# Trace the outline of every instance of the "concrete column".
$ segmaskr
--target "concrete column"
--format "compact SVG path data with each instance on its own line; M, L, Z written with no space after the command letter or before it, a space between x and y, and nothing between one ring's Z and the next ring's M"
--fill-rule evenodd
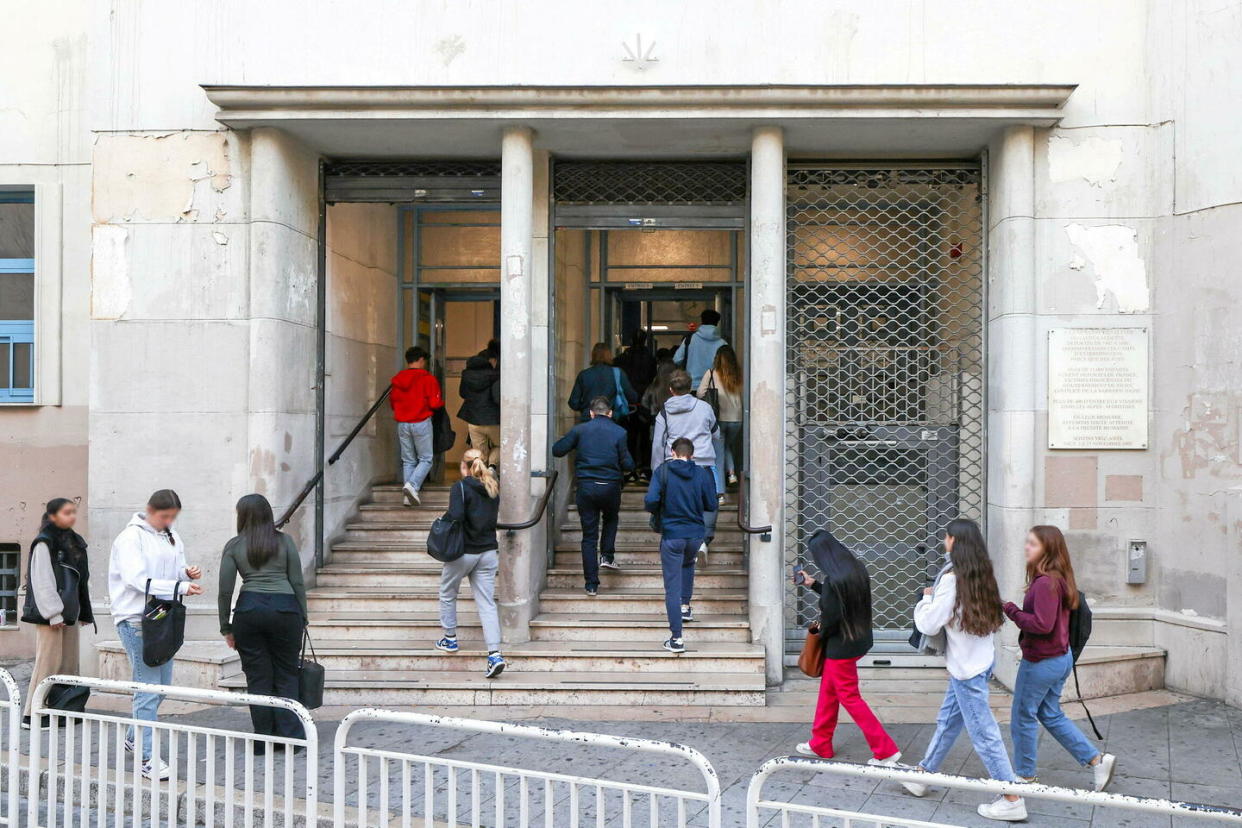
M764 645L767 655L767 683L776 684L783 679L784 615L783 491L785 470L784 451L785 316L786 294L785 162L782 130L777 127L758 127L752 136L749 301L749 446L763 449L751 452L746 467L750 474L749 525L773 525L772 539L766 542L753 535L749 541L749 613L753 640Z
M501 473L500 522L521 522L528 518L531 505L531 339L530 316L531 303L534 165L532 131L526 126L507 127L502 138L501 251L501 349L503 365L501 376ZM501 564L497 594L505 640L517 643L529 640L529 624L532 613L531 575L534 552L528 530L501 537Z

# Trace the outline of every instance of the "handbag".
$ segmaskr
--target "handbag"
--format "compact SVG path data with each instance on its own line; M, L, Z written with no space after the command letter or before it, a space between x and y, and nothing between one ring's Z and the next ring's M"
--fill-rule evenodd
M464 541L464 527L462 521L449 518L446 512L434 520L428 533L427 542L427 552L434 559L442 563L452 562L460 558L465 554ZM463 488L463 500L465 493ZM463 484L459 481L458 486Z
M613 366L612 370L614 378L615 392L612 405L614 417L618 419L628 416L631 410L628 399L623 390L623 386L621 376L621 369Z
M151 579L147 579L144 592L145 608L141 623L143 640L143 661L148 666L153 667L162 665L173 659L184 642L185 608L179 589L180 580L176 581L171 600L160 599L150 596L150 587Z
M308 628L304 628L304 634L301 652L299 658L298 673L299 683L298 698L302 705L308 709L316 709L322 706L325 683L325 669L317 660L309 634ZM306 653L308 645L311 651L311 658L307 660Z
M433 454L442 454L452 449L456 441L456 433L452 428L451 420L444 406L433 411L432 420Z
M813 678L820 678L823 674L825 655L823 641L820 635L820 628L818 623L812 623L808 625L804 644L798 659L798 667L807 676Z
M705 390L703 398L710 406L716 418L719 419L720 411L720 393L718 388L715 383L715 375L713 370L709 375L709 386Z

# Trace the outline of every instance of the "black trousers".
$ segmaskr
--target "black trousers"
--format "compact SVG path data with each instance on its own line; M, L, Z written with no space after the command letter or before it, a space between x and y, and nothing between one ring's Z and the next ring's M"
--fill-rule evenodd
M635 463L636 471L650 471L651 463L651 424L643 419L636 413L632 413L622 423L627 433L627 447Z
M299 696L298 663L304 628L304 621L300 605L294 595L250 592L242 591L233 612L232 631L249 693L276 696L297 700ZM291 712L263 706L251 706L250 711L254 733L302 739L305 735L300 720Z
M599 556L611 561L614 556L620 506L622 484L618 481L603 481L588 479L580 479L577 486L576 503L579 513L582 532L581 550L586 589L599 588Z

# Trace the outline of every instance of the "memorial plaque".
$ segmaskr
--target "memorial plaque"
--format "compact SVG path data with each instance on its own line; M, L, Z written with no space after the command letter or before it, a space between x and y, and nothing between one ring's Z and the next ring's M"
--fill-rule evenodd
M1053 449L1146 449L1148 445L1149 382L1148 377L1148 334L1146 328L1059 328L1048 331L1048 448Z

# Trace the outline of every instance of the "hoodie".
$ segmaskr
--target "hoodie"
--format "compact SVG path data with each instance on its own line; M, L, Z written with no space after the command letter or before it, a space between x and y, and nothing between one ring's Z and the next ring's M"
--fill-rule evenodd
M459 393L463 401L457 416L466 423L477 426L500 425L500 373L498 368L493 368L488 358L484 355L476 355L468 359L460 379Z
M706 536L704 513L717 511L717 499L714 478L710 471L689 461L678 458L669 461L657 472L653 473L650 485L644 499L644 508L649 512L661 511L661 539L698 539Z
M655 419L651 454L653 471L669 458L673 442L680 437L687 437L694 442L694 463L701 466L713 466L716 460L712 437L718 430L715 414L709 404L688 393L669 398Z
M399 423L421 423L431 417L434 410L443 407L444 403L438 382L431 373L423 369L407 368L397 373L391 380L392 391L390 397L390 402L394 415L394 419Z
M187 566L184 545L175 530L158 531L147 522L145 514L137 512L113 542L109 563L108 582L112 616L117 623L124 621L139 622L144 611L146 583L150 578L150 594L161 599L172 599L175 588L179 594L184 594L190 583L185 573Z
M721 336L716 325L700 325L688 341L683 341L674 354L674 362L684 366L691 377L692 387L697 388L704 374L712 368L716 352L725 342Z

